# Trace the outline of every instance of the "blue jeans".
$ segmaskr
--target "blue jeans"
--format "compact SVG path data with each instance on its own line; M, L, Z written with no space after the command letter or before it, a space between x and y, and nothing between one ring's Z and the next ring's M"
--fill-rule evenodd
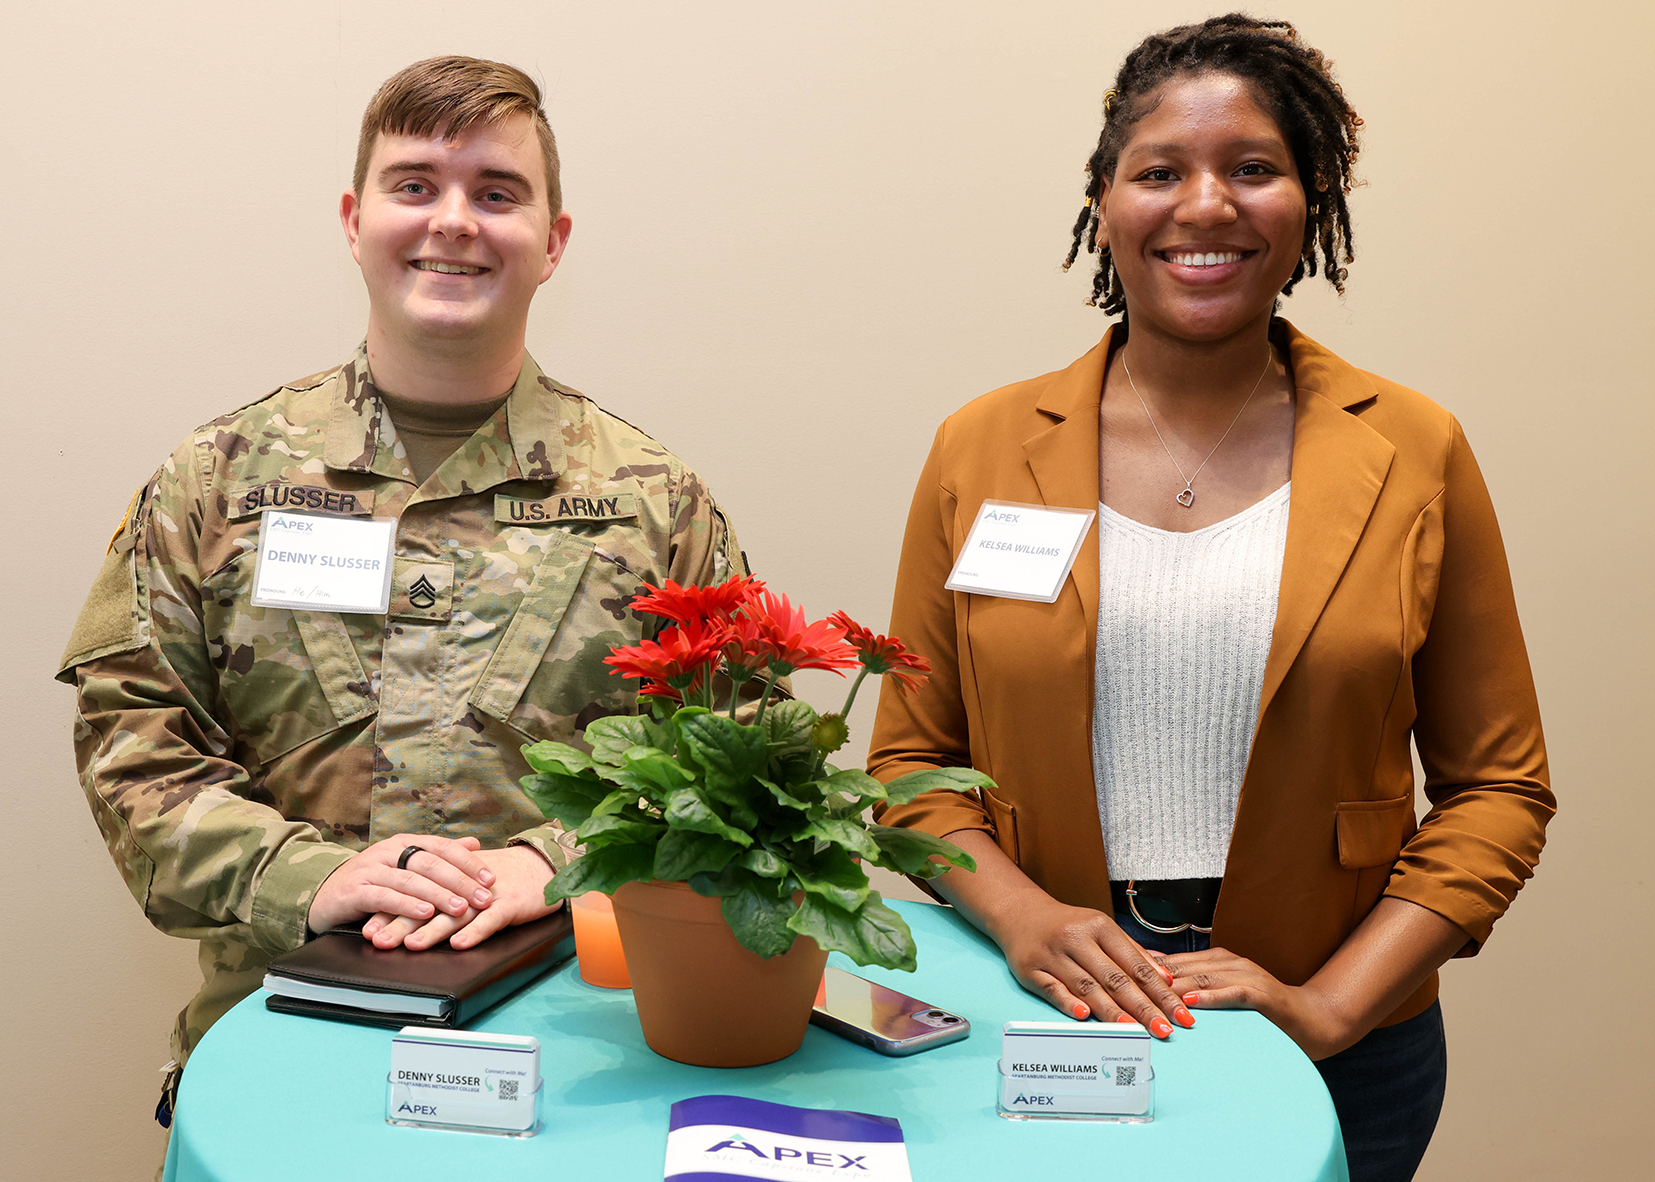
M1341 1124L1351 1182L1410 1182L1431 1140L1443 1102L1447 1068L1445 1039L1440 1003L1434 1002L1426 1011L1406 1021L1374 1030L1350 1048L1314 1064L1325 1081ZM1126 912L1114 917L1123 930L1145 949L1166 954L1204 950L1210 946L1209 936L1190 930L1170 935L1151 932Z

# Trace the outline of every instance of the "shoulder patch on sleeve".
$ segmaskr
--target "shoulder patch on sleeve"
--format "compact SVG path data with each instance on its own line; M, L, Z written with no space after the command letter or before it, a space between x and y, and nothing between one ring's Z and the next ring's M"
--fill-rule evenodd
M146 623L140 612L136 547L153 478L137 488L106 550L106 555L79 616L59 665L58 680L73 682L72 669L86 661L111 654L135 650L148 642Z
M140 618L135 551L131 546L109 550L76 623L61 661L57 678L72 683L74 668L88 660L137 649L147 643L145 622Z

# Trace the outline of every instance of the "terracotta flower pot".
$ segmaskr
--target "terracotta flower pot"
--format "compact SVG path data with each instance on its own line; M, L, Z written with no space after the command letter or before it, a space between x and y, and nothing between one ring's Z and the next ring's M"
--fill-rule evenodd
M739 944L721 916L721 900L697 895L686 884L656 881L627 883L614 892L614 908L645 1042L663 1057L695 1065L718 1067L754 1066L784 1058L801 1046L827 955L812 939L800 936L786 953L766 961Z

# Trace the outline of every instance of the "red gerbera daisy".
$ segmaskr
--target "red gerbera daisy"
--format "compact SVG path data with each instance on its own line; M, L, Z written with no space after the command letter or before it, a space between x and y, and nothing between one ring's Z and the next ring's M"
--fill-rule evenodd
M860 664L874 674L890 676L904 692L917 689L929 675L931 669L927 659L908 650L899 638L878 635L853 620L842 610L829 616L828 620L844 631L848 643L857 651Z
M726 621L737 608L753 599L764 589L764 583L754 575L729 580L722 584L710 587L694 586L681 586L669 579L659 588L645 584L648 594L635 598L631 605L633 610L657 615L682 623L700 620Z
M842 629L828 620L806 623L803 611L790 603L786 596L778 596L766 590L743 607L741 614L756 625L752 640L743 640L743 651L754 657L762 657L773 674L780 676L802 669L821 669L838 671L854 667L858 664L854 648L844 642Z
M762 624L747 615L738 614L730 618L728 635L722 651L732 677L739 681L744 681L766 670L768 663L767 651L761 651L760 644L764 636Z
M728 624L707 624L698 620L662 631L657 641L643 640L638 645L617 647L603 660L623 676L664 682L670 687L681 691L693 685L707 664L715 659L730 634Z

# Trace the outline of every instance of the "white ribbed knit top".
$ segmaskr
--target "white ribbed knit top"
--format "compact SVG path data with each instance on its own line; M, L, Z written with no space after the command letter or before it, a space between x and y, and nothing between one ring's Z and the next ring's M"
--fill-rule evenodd
M1165 531L1134 521L1099 503L1100 586L1093 729L1093 760L1097 801L1111 880L1222 877L1256 719L1278 601L1290 503L1290 482L1243 511L1221 522L1187 533Z

